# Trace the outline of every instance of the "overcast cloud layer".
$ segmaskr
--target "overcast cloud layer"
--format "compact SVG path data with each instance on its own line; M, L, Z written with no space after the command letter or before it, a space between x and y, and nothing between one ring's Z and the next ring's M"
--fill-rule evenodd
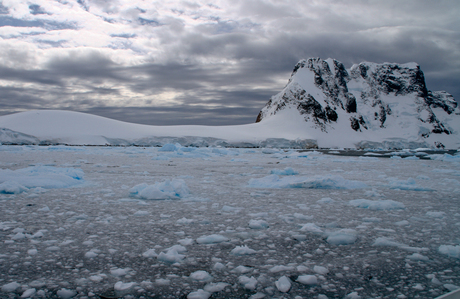
M347 66L364 61L404 63L414 61L420 64L430 90L445 90L460 100L460 6L458 1L404 0L285 0L150 1L134 0L0 0L0 115L34 109L62 109L86 112L130 122L160 125L185 124L228 125L254 122L259 111L270 98L284 87L296 62L307 57L335 58Z

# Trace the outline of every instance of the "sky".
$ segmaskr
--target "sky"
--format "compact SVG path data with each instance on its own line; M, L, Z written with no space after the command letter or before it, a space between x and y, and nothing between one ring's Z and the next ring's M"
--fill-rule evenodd
M0 115L36 109L58 109L85 112L124 121L152 125L228 125L252 123L268 100L285 86L296 63L309 57L332 58L339 60L348 68L363 61L404 63L417 62L425 74L428 90L444 90L452 94L456 100L460 100L460 4L458 0L262 0L147 1L141 0L0 0Z

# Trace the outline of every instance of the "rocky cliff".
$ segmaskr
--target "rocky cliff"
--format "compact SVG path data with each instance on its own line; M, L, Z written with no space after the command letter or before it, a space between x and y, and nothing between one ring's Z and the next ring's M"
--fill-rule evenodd
M286 87L279 93L271 98L258 115L256 122L261 122L276 115L281 111L287 109L295 109L304 119L313 135L334 138L344 138L336 134L350 134L357 142L399 140L406 140L430 147L444 147L446 136L455 135L457 139L460 126L460 109L452 96L444 91L432 92L427 89L423 72L416 63L399 64L387 63L380 64L364 62L346 69L342 63L333 59L310 58L297 63Z

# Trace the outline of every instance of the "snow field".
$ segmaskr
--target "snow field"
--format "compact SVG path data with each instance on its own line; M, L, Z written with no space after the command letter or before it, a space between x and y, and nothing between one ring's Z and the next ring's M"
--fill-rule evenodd
M97 296L186 298L256 298L269 297L344 298L395 297L399 296L432 298L460 285L460 265L458 235L455 227L460 227L459 182L460 165L457 161L388 159L329 156L315 152L302 153L282 150L205 148L187 149L175 145L171 152L160 148L68 147L0 147L0 169L13 172L40 165L54 169L54 173L80 173L80 184L55 187L35 186L17 193L0 194L1 213L0 220L0 283L2 296L80 298ZM260 182L273 175L278 177L274 185L251 186L251 181ZM407 182L423 188L398 189L388 182ZM277 187L276 183L283 179L289 184L301 182L302 188ZM141 197L138 192L150 187L149 194L169 194L165 196ZM21 177L32 176L28 169ZM169 154L168 160L155 159ZM45 177L49 185L55 178Z

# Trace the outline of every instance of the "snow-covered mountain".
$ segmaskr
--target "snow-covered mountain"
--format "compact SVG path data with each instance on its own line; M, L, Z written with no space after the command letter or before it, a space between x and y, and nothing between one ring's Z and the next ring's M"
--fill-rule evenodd
M451 95L443 91L439 92L429 91L426 86L423 72L416 63L399 64L391 63L380 64L365 62L353 66L348 71L341 62L331 59L310 58L297 63L286 87L269 101L259 114L256 121L261 123L278 115L281 111L290 110L298 111L308 126L308 130L313 139L318 140L318 145L327 147L342 146L368 147L407 147L420 146L457 148L459 144L460 112L457 103Z
M423 73L415 62L401 65L386 63L382 64L362 63L346 70L340 61L312 58L298 62L285 88L278 94L273 96L257 117L257 122L253 124L230 126L151 126L127 123L93 115L68 111L49 110L29 111L0 117L0 144L56 144L79 145L128 145L161 146L167 143L179 143L184 146L276 147L281 148L416 148L422 147L456 149L460 148L460 111L453 97L445 92L432 92L427 90Z

